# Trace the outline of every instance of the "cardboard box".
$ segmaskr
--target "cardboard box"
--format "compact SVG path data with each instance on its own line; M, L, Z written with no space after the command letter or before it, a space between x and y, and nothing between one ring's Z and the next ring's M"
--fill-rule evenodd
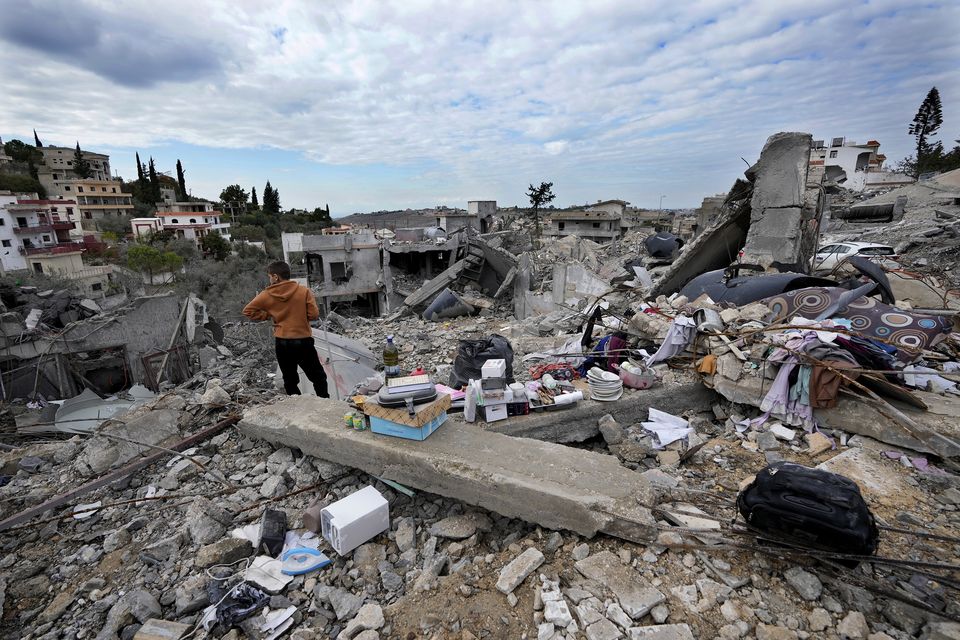
M504 359L490 359L485 361L481 368L481 378L505 378L506 374L506 363Z
M378 434L414 440L423 441L443 424L445 423L448 417L445 411L424 425L419 427L415 427L397 423L380 418L376 416L370 416L370 427L371 431Z
M371 418L371 426L374 418L379 418L384 421L416 428L422 427L430 423L441 414L445 415L451 404L450 396L446 394L438 394L436 399L428 403L415 405L415 413L411 416L409 412L405 407L391 408L384 407L378 404L374 395L365 399L362 409L365 414Z
M323 536L338 554L344 555L384 531L390 529L389 508L386 500L373 486L368 486L344 498L333 503L321 510L321 527Z

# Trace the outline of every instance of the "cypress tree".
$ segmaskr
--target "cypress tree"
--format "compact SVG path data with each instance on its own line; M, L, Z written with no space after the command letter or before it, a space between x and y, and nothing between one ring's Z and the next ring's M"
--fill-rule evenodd
M42 148L42 144L39 138L35 129L32 131L34 132L35 140L35 146L38 148Z
M256 210L260 208L256 190L255 185L251 190L251 201L252 209Z
M188 196L185 185L184 174L181 162L178 158L176 165L178 185L181 193L182 199L187 202Z
M156 203L161 201L160 185L159 180L157 175L153 158L151 156L149 162L149 169L148 169L150 185L150 197L152 202Z

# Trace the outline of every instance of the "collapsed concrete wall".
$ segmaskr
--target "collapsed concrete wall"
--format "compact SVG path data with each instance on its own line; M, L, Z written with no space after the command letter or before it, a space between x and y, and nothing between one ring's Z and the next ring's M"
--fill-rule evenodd
M701 231L669 268L655 283L652 296L677 292L694 277L711 270L724 268L737 261L739 252L743 251L742 263L762 265L767 271L778 270L808 273L819 235L819 222L825 204L817 177L808 174L812 135L804 133L778 133L769 137L757 162L744 173L749 181L737 180L728 195L717 218L710 227Z
M750 225L743 251L743 262L760 265L766 268L779 265L783 269L807 274L815 248L819 230L819 221L823 206L818 185L808 188L807 180L812 136L806 133L777 133L768 138L757 162L745 173L754 185L751 203Z

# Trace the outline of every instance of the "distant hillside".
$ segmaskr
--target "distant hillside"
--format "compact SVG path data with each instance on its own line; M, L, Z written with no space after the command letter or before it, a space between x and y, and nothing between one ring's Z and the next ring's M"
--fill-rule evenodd
M373 228L386 228L390 229L427 227L435 225L437 216L455 210L422 209L424 210L407 210L385 211L366 213L356 213L340 218L334 218L337 223L350 225L368 225Z

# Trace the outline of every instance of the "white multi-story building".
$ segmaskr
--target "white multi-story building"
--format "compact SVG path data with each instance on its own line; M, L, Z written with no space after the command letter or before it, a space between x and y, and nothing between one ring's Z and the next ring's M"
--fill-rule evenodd
M886 157L879 152L880 143L873 139L864 144L858 144L853 141L840 137L831 139L829 146L822 140L814 141L809 163L812 172L822 168L824 178L828 182L835 182L847 189L858 192L875 188L908 184L914 181L911 177L885 170L883 166Z
M37 273L57 276L76 281L77 285L88 295L99 296L105 295L107 287L112 277L112 266L88 266L83 263L82 254L88 247L84 243L71 241L70 235L76 224L69 220L70 210L77 204L71 200L46 200L37 198L37 194L16 195L8 191L0 191L0 258L4 271L30 270Z
M134 218L131 222L131 228L136 238L142 238L152 233L171 231L176 237L193 241L199 248L201 239L208 234L218 234L226 241L231 241L230 223L221 222L222 213L214 210L213 203L204 201L193 201L189 202L167 202L158 204L157 217L145 218Z

